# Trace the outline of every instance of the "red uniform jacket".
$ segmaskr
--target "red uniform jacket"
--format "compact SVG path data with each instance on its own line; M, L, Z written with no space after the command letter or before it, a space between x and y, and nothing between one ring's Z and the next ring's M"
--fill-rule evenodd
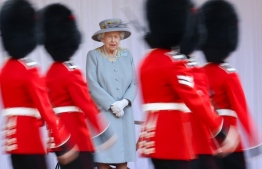
M47 152L44 147L41 139L41 135L39 127L43 126L42 118L53 132L55 140L59 140L60 136L56 128L58 120L53 111L46 92L46 88L43 79L39 77L38 68L36 67L36 63L26 58L17 60L15 59L10 59L6 62L1 71L0 79L2 98L4 108L4 112L6 116L6 122L4 127L5 131L5 142L4 140L6 153L19 154L43 154ZM37 110L40 112L38 113L30 110Z
M212 135L210 131L206 125L202 123L202 120L197 117L197 113L190 113L192 129L192 140L194 147L195 153L198 154L209 154L213 155L214 154L213 143ZM201 97L202 99L206 101L208 105L211 105L210 102L208 82L208 79L205 73L205 70L201 67L200 67L196 61L190 58L189 62L191 66L191 70L194 77L195 87L196 88L198 93Z
M49 97L52 104L54 108L57 108L67 106L74 106L79 108L79 111L73 111L63 112L58 114L60 118L65 125L67 130L71 133L72 139L76 142L78 146L80 151L92 151L94 150L89 129L87 128L86 119L92 124L98 132L102 130L98 122L97 116L98 112L96 106L92 100L88 92L88 87L86 83L80 70L74 65L70 62L54 62L51 66L46 75L46 80Z
M218 64L210 63L204 66L210 85L211 97L213 105L219 115L223 116L224 120L229 124L237 127L237 120L239 119L244 128L249 136L249 140L252 145L256 144L257 139L256 138L254 123L250 115L245 97L239 78L234 68L233 68L227 63ZM235 152L243 151L243 147L241 141L239 145Z
M187 60L179 60L180 55L172 57L171 51L160 49L155 49L148 54L142 63L139 71L140 75L141 90L144 106L155 104L158 105L151 109L147 108L144 109L147 113L144 126L143 126L140 138L140 142L142 146L141 152L143 156L154 158L182 160L189 160L194 158L194 153L190 139L190 135L186 135L190 129L190 125L186 121L185 113L188 111L180 104L185 104L190 110L196 114L198 118L202 120L215 135L220 129L222 124L222 119L215 115L212 111L210 105L206 104L197 91L194 86L194 80L193 75L188 67ZM164 108L167 103L168 108Z

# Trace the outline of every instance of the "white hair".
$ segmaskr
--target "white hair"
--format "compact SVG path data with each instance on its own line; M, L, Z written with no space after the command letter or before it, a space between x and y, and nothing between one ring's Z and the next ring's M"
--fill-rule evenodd
M105 33L101 33L97 35L97 39L101 41L103 38ZM120 38L121 40L124 39L125 33L126 32L120 31Z

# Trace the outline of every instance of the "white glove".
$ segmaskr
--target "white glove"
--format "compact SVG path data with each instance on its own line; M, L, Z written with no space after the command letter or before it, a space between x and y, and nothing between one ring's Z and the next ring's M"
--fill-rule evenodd
M118 108L114 105L112 103L111 108L111 109L113 113L113 114L117 115L116 114L120 113L120 109L119 111ZM115 104L115 103L114 102L114 104Z
M116 113L116 116L118 116L122 117L124 115L124 111L122 110L128 105L128 101L127 99L123 99L120 101L114 102L111 106L111 110L112 110L115 115Z
M124 111L122 110L121 112L117 113L116 112L116 116L120 118L121 117L124 115Z

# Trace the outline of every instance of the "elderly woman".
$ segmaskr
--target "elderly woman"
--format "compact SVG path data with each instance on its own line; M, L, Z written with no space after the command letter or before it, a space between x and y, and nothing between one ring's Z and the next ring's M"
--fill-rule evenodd
M128 49L119 47L120 40L128 38L131 34L126 25L119 19L115 18L105 20L99 23L101 30L97 31L92 37L93 40L103 42L102 46L88 52L87 57L87 62L86 66L88 83L91 95L99 108L104 115L113 127L117 135L118 140L114 146L104 152L97 152L95 155L95 160L98 164L98 169L108 169L110 164L115 164L117 169L127 169L127 162L135 161L135 153L136 149L135 144L135 136L133 114L131 106L135 98L137 90L137 84L135 78L135 69L132 56Z

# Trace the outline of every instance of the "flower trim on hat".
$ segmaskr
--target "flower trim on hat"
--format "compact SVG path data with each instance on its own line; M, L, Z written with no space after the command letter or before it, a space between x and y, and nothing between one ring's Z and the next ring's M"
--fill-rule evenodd
M118 59L116 58L120 58L122 55L122 57L126 57L128 56L128 52L127 48L118 47L117 50L117 52L115 56L113 57L109 57L106 53L103 48L103 46L96 48L95 51L99 52L103 57L107 59L111 62L114 62Z
M128 26L127 25L129 24L125 23L121 22L123 21L116 20L114 21L108 21L104 24L101 25L101 29L116 28L127 28Z

